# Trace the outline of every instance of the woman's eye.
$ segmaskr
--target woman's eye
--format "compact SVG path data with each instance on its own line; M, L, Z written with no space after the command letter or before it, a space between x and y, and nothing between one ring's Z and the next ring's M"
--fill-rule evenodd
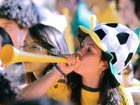
M24 45L23 44L20 48L20 50L22 50L26 49L26 46Z
M25 43L21 45L21 48L24 48L28 46L28 45L29 44Z
M22 46L20 47L22 48L27 47L24 45Z
M32 48L37 48L37 46L32 46Z
M87 52L90 52L92 50L89 48L88 47Z

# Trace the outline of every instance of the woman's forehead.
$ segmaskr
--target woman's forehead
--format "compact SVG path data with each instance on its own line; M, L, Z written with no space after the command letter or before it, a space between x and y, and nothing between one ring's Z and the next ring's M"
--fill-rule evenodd
M100 49L101 50L91 38L92 37L87 36L83 41L81 44L84 45L88 45L92 46L97 49Z
M24 40L24 42L29 43L37 43L37 41L32 38L29 34L27 34Z
M93 40L88 36L83 40L82 44L83 43L84 44L88 43L92 43L95 44Z

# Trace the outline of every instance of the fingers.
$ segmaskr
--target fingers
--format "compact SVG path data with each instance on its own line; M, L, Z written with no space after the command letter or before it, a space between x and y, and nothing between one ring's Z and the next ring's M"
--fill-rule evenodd
M80 51L77 51L77 55L76 53L77 57L79 57L80 61L81 60L83 55L82 54Z
M67 56L66 57L67 61L67 65L71 65L75 64L76 60L75 62L76 58L74 54L72 54Z
M67 74L75 70L80 66L81 62L80 57L79 59L79 55L75 54L71 54L73 55L68 55L64 57L67 59L67 64L61 63L58 64L59 66L65 74Z
M73 70L75 70L81 65L81 61L79 57L77 55L75 65L75 69Z
M73 65L78 61L76 60L81 60L82 59L82 55L79 51L77 54L73 54L65 56L65 57L67 60L67 65Z
M77 69L77 66L78 68L81 63L81 59L79 55L77 54L74 55L72 55L68 57L68 61L67 66L69 66L69 68L71 68L73 70Z

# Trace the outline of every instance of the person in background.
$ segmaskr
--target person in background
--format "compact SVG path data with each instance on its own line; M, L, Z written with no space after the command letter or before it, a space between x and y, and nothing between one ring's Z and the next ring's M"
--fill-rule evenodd
M138 0L116 0L116 6L119 13L119 17L120 17L122 23L126 25L131 29L134 30L139 27L140 27L140 6L139 8L140 1Z
M42 97L40 98L39 98L31 100L17 100L12 104L10 105L72 105L72 104L58 101L55 100L47 97Z
M80 26L78 30L79 39L81 44L81 48L77 52L76 54L72 54L64 56L67 60L67 63L58 63L49 73L38 80L32 83L32 85L26 87L22 90L21 94L27 99L31 99L42 96L46 95L52 98L57 100L61 100L71 102L75 105L95 105L99 104L104 105L133 105L132 96L126 92L124 88L121 84L118 75L118 73L124 69L130 62L130 60L135 52L139 44L139 40L136 34L124 25L115 23L109 24L100 24L95 27L94 30L86 28L87 27ZM115 41L109 41L113 39ZM127 46L129 42L129 48ZM38 88L42 88L41 90Z
M51 26L41 24L41 23L35 25L30 28L29 27L28 33L24 41L24 44L19 48L23 51L34 53L40 54L43 55L47 55L58 56L62 54L69 54L69 52L66 41L65 40L64 35L63 35L55 28ZM23 66L26 73L26 81L27 83L31 83L40 78L51 70L55 64L56 63L47 63L35 62L37 63L29 62L23 62Z
M29 27L31 27L33 25L38 23L39 21L39 16L37 12L36 11L35 5L33 4L31 0L22 0L22 3L21 0L3 0L0 5L0 27L4 28L10 36L12 40L14 47L19 48L23 42L24 39L27 33ZM7 72L9 74L13 75L13 77L17 77L17 80L21 79L21 83L24 83L23 77L24 79L24 74L23 72L21 63L17 64L10 65L5 68L5 72Z
M120 22L120 20L117 12L115 8L115 4L113 0L85 0L88 7L90 11L92 11L97 17L98 22L99 24L102 23L113 23L118 22L116 23Z
M27 29L33 25L38 23L39 22L38 18L38 14L36 12L35 6L32 2L31 0L23 0L22 2L19 0L3 0L3 1L0 6L0 26L4 28L9 34L12 39L13 42L15 47L18 48L19 48L20 44L22 44L22 42L24 39L27 32Z
M140 1L138 0L116 0L116 3L117 9L119 13L120 18L122 23L129 27L130 29L134 30L140 27L140 5L139 7ZM134 77L139 80L140 80L140 46L137 51L137 55L136 53L132 62L133 67L134 71Z
M1 71L0 72L0 97L1 95L0 100L0 104L3 105L9 105L15 101L16 97L16 96L18 92L14 86L12 86L12 83L15 82L10 80L13 78L9 78L7 74L5 72Z
M82 0L56 0L55 7L56 5L56 11L60 14L66 15L64 13L65 8L66 9L68 9L69 19L67 19L69 26L70 24L70 29L72 34L74 38L73 39L75 49L76 51L79 47L79 40L77 38L78 32L77 30L79 25L82 25L88 28L90 27L90 16L94 14L93 13L89 11L84 1Z
M43 97L36 99L30 100L26 100L22 99L22 97L21 95L20 97L21 99L17 99L17 97L16 97L19 91L17 87L14 84L15 80L14 82L12 78L7 75L9 74L7 74L2 71L0 71L0 97L1 95L0 100L0 105L71 105L68 103L57 101L47 97Z

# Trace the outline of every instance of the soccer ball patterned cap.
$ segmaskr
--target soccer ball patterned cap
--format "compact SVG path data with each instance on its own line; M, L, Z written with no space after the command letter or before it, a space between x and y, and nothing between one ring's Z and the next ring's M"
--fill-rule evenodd
M96 44L100 49L109 54L113 57L111 61L109 62L111 63L110 66L114 66L113 67L114 69L111 68L113 74L119 73L122 70L128 65L132 57L136 51L138 47L139 43L139 40L137 34L136 34L130 29L124 25L116 23L110 23L106 24L100 24L95 27L94 30L88 29L82 26L79 26L78 32L79 36L79 39L85 40L84 39L88 34L91 38Z

